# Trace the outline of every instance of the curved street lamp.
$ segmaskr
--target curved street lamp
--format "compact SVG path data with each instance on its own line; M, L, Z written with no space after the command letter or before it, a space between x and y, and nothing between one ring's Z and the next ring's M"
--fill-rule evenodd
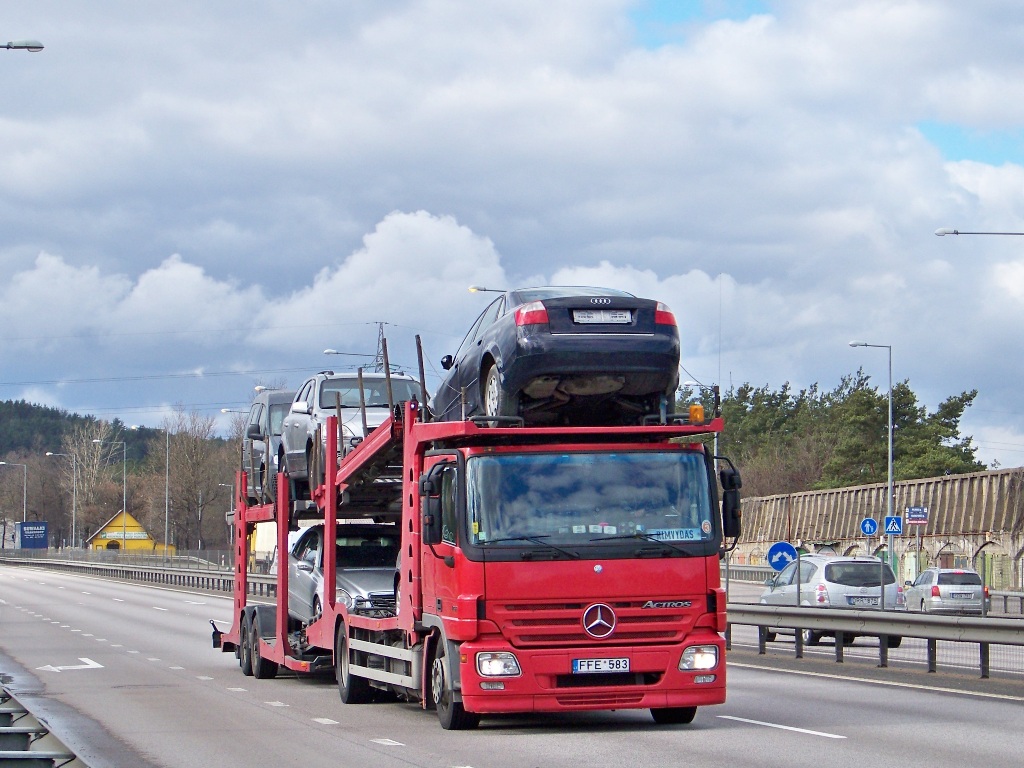
M33 53L41 51L44 47L41 42L34 40L18 40L8 42L0 47L10 50L26 50Z
M76 525L77 489L77 456L74 454L70 454L51 452L46 452L46 456L51 457L55 456L68 457L72 458L73 476L73 493L72 516L72 535L71 539L73 548L77 548Z
M1024 235L1024 232L1005 232L983 231L960 231L954 228L945 227L935 230L935 236L958 235L1000 235L1019 236Z
M892 349L891 345L884 345L872 344L861 341L850 341L848 346L855 347L881 348L888 350L888 433L887 490L887 517L893 517L893 424ZM888 556L890 567L893 563L893 544L892 535L888 534ZM884 584L883 578L880 590L880 608L884 610L885 605Z

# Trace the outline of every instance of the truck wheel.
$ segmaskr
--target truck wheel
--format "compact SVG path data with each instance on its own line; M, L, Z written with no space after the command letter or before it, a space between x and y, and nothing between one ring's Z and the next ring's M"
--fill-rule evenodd
M250 630L248 621L244 615L240 620L238 651L239 664L242 674L246 676L252 676L253 672L251 662L251 657Z
M262 657L260 653L259 644L262 634L260 630L259 617L254 614L251 631L251 660L252 674L258 679L269 679L276 676L278 669L278 664Z
M900 647L902 643L902 636L889 635L887 638L887 647L895 649Z
M683 724L688 724L692 722L697 711L697 707L675 707L671 708L653 708L650 710L655 723L660 725Z
M510 395L502 388L497 363L488 369L484 383L482 403L483 414L487 416L518 416L518 399Z
M819 644L821 637L820 633L807 629L802 630L803 644L807 646L815 646Z
M344 625L340 625L336 631L335 652L335 672L341 701L345 704L358 704L370 702L372 694L368 679L350 675L349 668L349 661L346 631Z
M462 730L473 729L479 724L480 716L475 713L466 712L461 702L455 702L450 673L444 649L446 644L443 639L438 639L431 667L431 695L435 704L441 726L446 730Z

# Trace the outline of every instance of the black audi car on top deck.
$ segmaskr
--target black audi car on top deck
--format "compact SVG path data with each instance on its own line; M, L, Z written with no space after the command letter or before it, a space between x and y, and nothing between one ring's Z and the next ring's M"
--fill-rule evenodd
M679 337L675 317L665 304L613 289L559 286L515 289L503 293L480 314L454 355L447 355L440 361L447 374L438 387L431 405L435 419L456 420L478 416L522 416L528 424L612 424L637 423L646 414L672 412L678 383Z

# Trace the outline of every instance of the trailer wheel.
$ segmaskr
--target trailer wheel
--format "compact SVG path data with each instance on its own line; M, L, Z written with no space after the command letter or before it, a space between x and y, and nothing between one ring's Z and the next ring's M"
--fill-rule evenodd
M450 670L444 649L446 644L443 639L438 639L434 653L431 669L431 693L442 728L446 730L466 730L475 728L479 723L480 718L479 714L466 712L461 702L454 701L454 693L451 680Z
M260 630L259 617L254 614L253 618L251 632L251 660L252 674L258 679L269 679L276 676L278 669L278 664L262 657L260 653L259 645L262 634Z
M692 722L697 711L697 707L675 707L671 708L653 708L650 710L655 723L660 725L683 724L688 724Z
M362 677L350 675L349 666L348 647L346 630L344 624L340 624L336 630L335 651L335 672L341 701L345 704L359 704L369 702L372 696L372 692L368 679Z
M250 629L248 620L244 615L240 620L238 651L239 664L242 674L246 676L252 676L253 672L251 661Z

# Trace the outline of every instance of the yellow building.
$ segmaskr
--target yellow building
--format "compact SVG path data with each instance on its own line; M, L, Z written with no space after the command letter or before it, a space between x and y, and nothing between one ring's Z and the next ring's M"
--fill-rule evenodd
M152 538L139 521L130 514L123 513L119 511L96 532L85 541L85 548L92 550L119 550L124 549L139 552L162 554L164 550L164 545ZM167 545L167 554L173 554L175 550L174 545Z

